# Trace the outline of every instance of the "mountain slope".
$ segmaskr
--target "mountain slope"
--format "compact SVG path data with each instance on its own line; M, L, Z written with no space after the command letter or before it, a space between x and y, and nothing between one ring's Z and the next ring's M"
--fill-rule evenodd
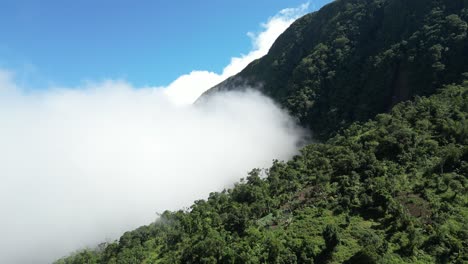
M317 138L326 139L333 135L340 129L355 121L366 121L379 113L388 111L395 103L410 99L415 95L431 95L440 85L460 82L463 73L468 72L468 41L467 36L468 0L338 0L326 6L317 12L309 14L298 20L278 38L266 56L252 63L239 74L228 79L205 93L202 98L216 91L239 89L250 87L261 90L290 111L300 122L303 126L310 127Z

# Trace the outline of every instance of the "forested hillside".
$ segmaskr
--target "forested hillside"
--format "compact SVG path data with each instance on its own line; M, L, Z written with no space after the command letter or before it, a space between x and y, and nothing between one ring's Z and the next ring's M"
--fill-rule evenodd
M206 99L213 93L224 90L243 89L248 86L259 89L280 103L304 126L310 128L319 141L303 148L300 154L288 161L276 161L266 170L254 169L230 190L214 190L207 200L196 201L189 209L163 213L158 221L123 234L119 240L93 249L80 251L55 263L61 264L78 263L468 263L468 0L337 0L321 9L298 20L276 41L267 56L250 64L245 70L210 90L202 98Z
M461 81L461 73L468 72L468 40L467 36L468 0L338 0L324 7L320 11L309 14L296 21L275 43L266 56L252 63L240 73L208 91L205 95L221 90L242 89L248 86L262 90L290 111L304 126L311 128L316 138L327 139L342 128L355 121L366 121L376 115L389 110L395 103L410 99L415 95L429 95L442 85Z
M103 244L98 250L86 250L56 263L63 263L467 263L468 253L468 81L463 84L445 87L441 93L428 98L419 97L413 102L407 102L396 105L389 114L380 114L372 121L362 124L354 124L339 135L322 144L312 144L304 148L299 155L287 162L276 161L267 171L255 169L232 189L211 193L208 199L196 201L187 211L164 212L159 221L124 234L117 243Z

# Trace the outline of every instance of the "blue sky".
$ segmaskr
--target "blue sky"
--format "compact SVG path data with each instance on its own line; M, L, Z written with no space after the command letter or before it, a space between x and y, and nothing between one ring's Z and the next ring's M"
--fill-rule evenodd
M152 85L157 86L167 85L181 75L194 70L203 70L219 72L228 64L231 57L248 53L253 46L246 33L261 31L260 24L284 8L296 7L307 1L301 0L279 1L255 0L222 1L216 0L190 1L186 0L137 1L109 0L51 1L2 0L0 14L0 67L15 72L17 82L25 86L44 87L52 85L75 86L86 80L124 79L136 86ZM317 9L330 0L311 0L308 11Z

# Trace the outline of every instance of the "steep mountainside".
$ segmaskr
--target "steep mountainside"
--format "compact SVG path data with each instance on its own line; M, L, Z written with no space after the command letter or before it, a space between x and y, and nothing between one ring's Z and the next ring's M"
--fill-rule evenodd
M457 83L462 79L462 73L468 72L468 40L467 36L468 0L338 0L326 6L316 13L309 14L298 20L285 32L279 38L266 56L252 63L240 73L206 92L205 96L220 90L242 89L248 86L258 89L275 99L292 113L303 125L311 128L317 138L326 139L354 121L366 121L379 113L388 111L395 103L410 99L415 95L430 95L443 84Z
M267 56L250 64L245 70L207 92L202 99L219 90L242 89L248 86L260 89L290 111L302 124L311 128L323 142L306 146L290 161L276 161L266 170L254 169L232 189L211 193L208 199L196 201L190 209L163 213L158 221L126 233L116 242L102 244L98 249L84 250L55 262L59 264L82 263L356 263L468 263L468 0L337 0L315 13L307 15L296 22L278 39Z

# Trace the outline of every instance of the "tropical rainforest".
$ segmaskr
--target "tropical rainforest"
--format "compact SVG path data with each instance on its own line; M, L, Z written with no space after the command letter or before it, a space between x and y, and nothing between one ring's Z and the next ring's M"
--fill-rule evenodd
M336 0L317 11L299 19L279 37L266 56L252 63L239 74L214 87L202 96L199 103L220 91L250 88L259 90L272 98L313 134L314 141L301 149L300 154L288 161L276 161L267 169L254 169L230 189L213 191L206 200L197 200L189 209L163 212L157 221L124 234L116 242L100 244L97 248L83 250L59 260L57 264L80 263L468 263L468 0Z

